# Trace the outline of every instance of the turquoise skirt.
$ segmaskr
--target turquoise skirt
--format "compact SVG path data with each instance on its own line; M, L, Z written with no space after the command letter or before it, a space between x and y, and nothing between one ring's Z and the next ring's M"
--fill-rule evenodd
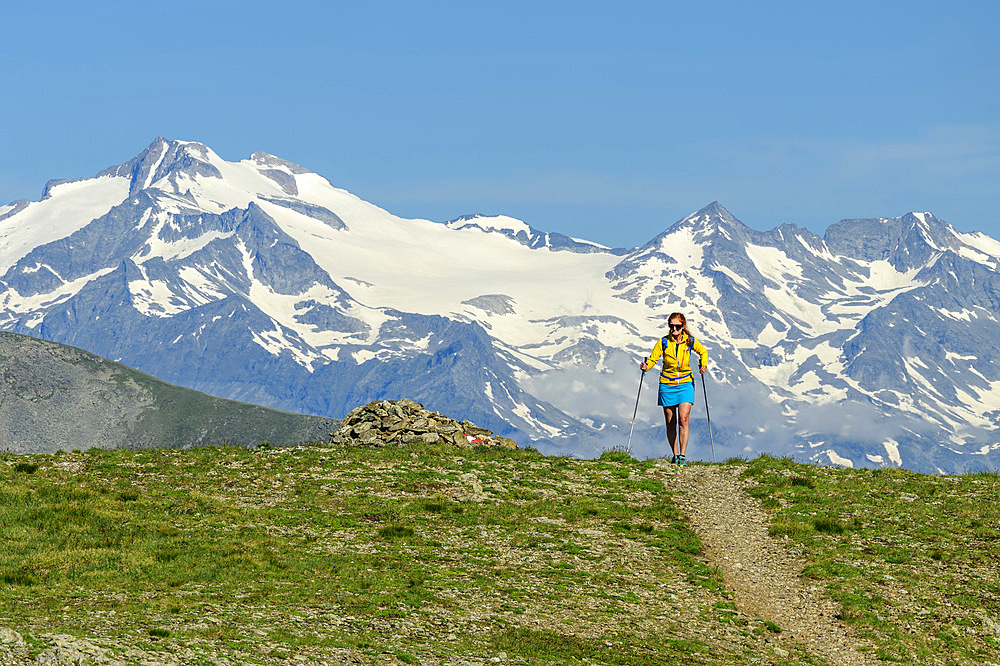
M658 402L658 406L665 406L669 407L679 405L683 403L689 403L693 405L694 399L694 384L692 380L681 384L673 385L661 383L659 387Z

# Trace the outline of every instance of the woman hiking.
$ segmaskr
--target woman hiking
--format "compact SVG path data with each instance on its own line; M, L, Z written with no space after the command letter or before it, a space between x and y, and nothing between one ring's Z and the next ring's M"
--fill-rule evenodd
M673 313L668 318L669 334L656 342L649 357L639 365L643 373L653 367L661 356L663 361L659 387L658 405L663 407L668 441L673 453L672 463L682 466L686 465L686 453L689 437L689 416L694 400L694 379L690 364L692 351L698 355L700 373L704 374L707 369L708 358L706 348L688 332L686 317L680 313Z

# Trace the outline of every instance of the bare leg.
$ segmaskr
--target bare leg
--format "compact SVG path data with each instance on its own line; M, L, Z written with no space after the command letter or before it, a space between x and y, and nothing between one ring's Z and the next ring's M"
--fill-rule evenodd
M686 455L686 451L689 439L689 419L692 403L682 403L677 406L678 416L678 431L677 436L679 452L680 455Z
M665 421L665 425L668 443L674 456L679 455L677 431L676 407L672 407L663 406Z

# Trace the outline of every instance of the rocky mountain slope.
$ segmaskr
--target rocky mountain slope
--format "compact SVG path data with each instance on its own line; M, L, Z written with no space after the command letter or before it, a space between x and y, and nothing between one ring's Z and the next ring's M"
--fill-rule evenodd
M283 412L205 395L189 389L173 386L125 366L69 346L0 331L0 451L20 454L91 449L184 447L214 444L252 445L265 442L278 446L325 440L339 425L338 420Z
M399 218L338 188L300 166L261 152L230 163L202 144L158 139L136 158L89 178L47 184L41 200L0 206L0 327L85 348L175 383L224 397L313 414L341 416L370 400L412 398L435 410L459 413L499 434L546 450L591 455L625 443L639 380L638 361L649 352L671 311L684 311L713 359L707 384L718 456L751 455L760 451L852 466L903 466L926 471L1000 468L1000 242L982 234L962 233L928 213L837 222L821 238L788 224L763 232L748 228L717 202L677 222L641 248L615 249L538 230L510 217L472 215L444 223ZM641 456L663 453L663 433L649 373L632 446ZM698 387L693 455L709 458L702 386Z

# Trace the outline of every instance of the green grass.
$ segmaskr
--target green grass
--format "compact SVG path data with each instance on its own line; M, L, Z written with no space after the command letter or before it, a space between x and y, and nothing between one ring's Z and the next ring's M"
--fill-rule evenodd
M670 474L615 450L593 461L541 456L538 452L417 446L404 448L292 448L111 451L0 458L0 626L21 632L32 656L51 646L53 633L72 634L145 651L185 655L188 663L212 663L218 655L234 663L471 662L645 664L820 663L775 624L741 613L676 506ZM774 513L770 533L804 554L809 582L822 584L840 606L838 615L874 644L877 658L896 663L983 663L999 650L1000 586L997 576L1000 481L995 473L933 478L898 470L875 471L823 468L764 458L726 461L757 482L749 491ZM782 657L773 653L779 633Z
M505 653L510 660L564 664L586 658L610 663L717 663L712 646L696 631L678 630L687 616L728 597L717 572L699 560L700 542L685 524L664 481L652 477L653 465L614 453L594 462L544 457L536 452L420 446L397 449L328 448L107 451L17 457L0 455L0 543L0 624L36 638L52 633L99 637L155 651L188 649L211 654L254 654L259 663L282 663L296 655L308 659L351 653L369 661L387 653L403 664ZM748 655L760 648L749 628L735 627ZM474 494L472 479L483 488Z
M1000 560L1000 477L990 472L957 476L929 476L898 469L854 470L803 465L764 456L746 463L743 475L759 482L750 492L774 513L771 534L791 539L806 556L805 576L825 585L830 595L841 604L839 617L877 644L880 659L910 663L940 662L977 664L997 656L1000 643L997 621L1000 616L1000 579L996 562Z

